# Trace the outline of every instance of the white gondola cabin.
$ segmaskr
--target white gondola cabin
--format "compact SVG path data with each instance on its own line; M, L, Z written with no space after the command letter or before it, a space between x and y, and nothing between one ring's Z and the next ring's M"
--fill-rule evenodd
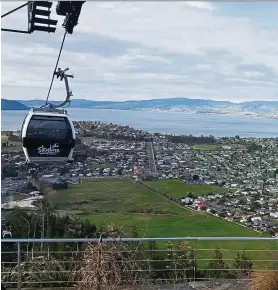
M65 110L55 110L47 111L43 109L31 109L25 118L22 127L22 141L23 149L27 162L56 162L73 161L72 157L75 144L75 130L73 124Z

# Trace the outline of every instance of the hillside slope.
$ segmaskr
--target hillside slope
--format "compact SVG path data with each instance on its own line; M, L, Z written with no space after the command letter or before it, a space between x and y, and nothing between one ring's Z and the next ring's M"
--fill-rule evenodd
M25 105L17 101L4 99L1 99L1 110L27 110L30 108Z

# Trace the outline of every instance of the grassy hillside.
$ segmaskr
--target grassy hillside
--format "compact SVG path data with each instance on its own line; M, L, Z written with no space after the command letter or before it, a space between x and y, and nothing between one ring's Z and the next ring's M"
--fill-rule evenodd
M198 196L202 196L213 193L224 193L228 191L228 190L219 186L204 184L189 184L185 183L181 180L177 180L173 179L174 180L165 180L151 181L143 182L147 185L163 193L170 197L175 197L182 198L187 196L188 192L192 192L193 195Z
M132 181L119 179L108 180L95 181L85 182L80 185L71 185L68 190L58 191L55 195L51 196L51 199L59 209L76 212L88 215L88 216L100 213L109 215L111 214L124 215L138 213L138 214L145 213L169 215L174 215L183 214L192 215L191 211L185 210L174 205L157 195L152 193L145 187L138 183L133 183Z
M241 226L210 215L204 212L195 212L176 205L172 203L162 196L149 190L143 185L127 180L113 179L103 180L85 182L79 185L71 185L69 189L57 191L57 192L48 197L55 205L58 210L78 215L81 219L89 219L99 227L113 224L122 227L131 234L132 228L136 225L139 237L196 237L200 236L209 237L233 236L238 237L260 237L259 233ZM270 249L277 248L277 244L266 242L253 242L201 241L194 243L198 248L209 249L215 248L217 244L225 251L226 248L228 257L233 257L238 249L249 249L248 255L253 258L258 259L266 255L260 252L253 252L250 250ZM213 251L206 252L202 251L202 257L211 257ZM203 189L196 188L195 192L204 192ZM167 246L165 242L160 245Z
M1 110L27 110L30 108L17 101L11 100L1 99Z
M69 189L57 191L48 198L53 202L57 210L65 211L79 215L83 218L87 218L93 221L97 224L118 223L129 226L135 222L141 229L141 234L146 233L147 229L147 236L155 237L182 236L256 236L260 235L253 231L202 212L192 211L181 206L176 205L172 203L166 198L149 190L144 186L126 179L103 179L99 180L84 181L81 185L70 185ZM174 183L167 183L170 187ZM198 184L194 186L198 189Z

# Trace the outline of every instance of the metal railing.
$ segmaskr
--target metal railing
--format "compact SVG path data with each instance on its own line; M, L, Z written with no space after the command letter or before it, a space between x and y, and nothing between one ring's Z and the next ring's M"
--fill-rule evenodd
M263 237L259 238L253 237L176 237L172 238L114 238L92 239L81 238L75 239L2 239L1 264L1 280L7 289L16 289L51 287L51 289L58 287L78 289L111 289L114 285L118 290L122 286L153 284L167 284L186 283L200 280L223 279L231 279L250 280L253 272L266 271L278 271L278 238Z

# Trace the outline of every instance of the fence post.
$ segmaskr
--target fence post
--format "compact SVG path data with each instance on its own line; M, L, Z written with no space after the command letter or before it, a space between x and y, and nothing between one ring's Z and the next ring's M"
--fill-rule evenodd
M18 274L18 290L21 290L22 285L21 276L21 253L20 242L17 242L17 258Z
M194 283L196 280L196 275L197 261L197 247L196 243L197 245L197 240L195 240L194 247Z

